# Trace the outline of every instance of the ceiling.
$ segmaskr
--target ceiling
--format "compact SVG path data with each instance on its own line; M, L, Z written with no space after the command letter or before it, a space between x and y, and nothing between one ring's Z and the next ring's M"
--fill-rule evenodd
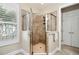
M47 11L48 10L53 10L67 3L43 3L45 4L39 3L22 3L21 6L22 6L26 9L27 8L32 8L34 10L32 11L39 10L36 12L41 12L42 13Z
M60 6L64 4L67 4L65 3L43 3L45 4L39 3L23 3L20 5L24 5L32 7L41 8L51 7Z

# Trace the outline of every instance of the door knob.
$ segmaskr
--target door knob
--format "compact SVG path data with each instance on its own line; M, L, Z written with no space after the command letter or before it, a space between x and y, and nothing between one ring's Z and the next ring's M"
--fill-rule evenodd
M70 32L68 33L73 34L75 32Z

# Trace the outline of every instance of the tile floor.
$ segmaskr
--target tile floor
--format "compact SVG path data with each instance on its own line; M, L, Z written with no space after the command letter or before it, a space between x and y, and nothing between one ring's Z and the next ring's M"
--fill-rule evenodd
M57 55L79 55L79 48L69 46L65 45L62 45L62 50L60 51L58 51L54 54Z
M33 46L33 52L36 53L45 53L45 44L41 43L39 43Z

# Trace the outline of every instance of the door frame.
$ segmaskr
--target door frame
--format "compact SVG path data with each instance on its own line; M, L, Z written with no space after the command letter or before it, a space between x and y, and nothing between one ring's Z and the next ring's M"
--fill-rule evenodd
M58 13L59 25L59 46L58 50L61 50L61 46L63 38L63 23L62 16L62 12L61 12L63 8L69 7L77 4L78 3L71 3L69 4L64 5L60 7L59 6Z

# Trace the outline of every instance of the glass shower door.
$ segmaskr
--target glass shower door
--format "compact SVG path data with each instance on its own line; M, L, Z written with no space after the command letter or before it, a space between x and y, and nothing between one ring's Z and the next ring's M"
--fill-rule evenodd
M32 23L32 42L31 40L32 48L32 54L45 54L46 52L46 45L45 47L46 43L45 39L46 41L45 36L45 28L43 16L38 14L33 14Z
M54 13L48 13L46 16L46 30L47 38L47 42L48 54L52 54L53 51L54 53L54 51L58 46L58 38L57 25L57 17L56 12L52 12Z

